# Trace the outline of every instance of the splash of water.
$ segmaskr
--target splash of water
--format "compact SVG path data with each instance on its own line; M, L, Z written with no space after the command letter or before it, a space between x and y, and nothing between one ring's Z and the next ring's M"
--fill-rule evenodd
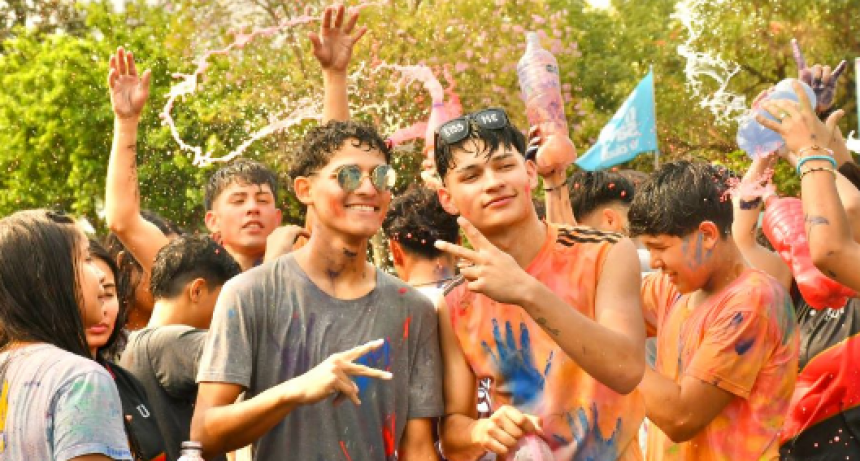
M707 25L702 9L706 5L723 4L726 0L681 0L676 5L675 11L671 17L680 21L689 34L684 44L677 46L678 53L686 59L685 72L688 90L697 98L702 98L698 105L712 113L718 123L727 124L740 118L748 111L746 105L744 96L731 93L728 88L730 81L741 69L738 64L721 59L716 53L696 50L695 44ZM705 94L704 83L709 80L718 87L712 94Z

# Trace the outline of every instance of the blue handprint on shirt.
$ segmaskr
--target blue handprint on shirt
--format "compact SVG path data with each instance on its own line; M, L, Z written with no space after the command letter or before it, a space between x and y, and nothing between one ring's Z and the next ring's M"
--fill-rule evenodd
M497 353L494 353L487 341L482 341L482 346L487 354L493 359L501 378L496 381L499 385L498 392L511 395L511 405L519 407L533 403L543 393L546 377L550 370L552 358L552 352L547 360L543 373L535 367L533 350L531 348L530 336L527 326L524 322L520 322L520 348L517 347L515 335L510 321L505 322L505 336L503 340L498 321L493 319L493 334L496 345Z
M562 445L575 444L576 448L573 461L598 461L608 459L616 459L618 455L617 436L621 433L622 421L619 417L611 434L606 438L598 424L599 415L596 403L592 403L590 409L590 417L582 406L577 410L575 415L571 412L567 412L564 416L571 431L572 440L557 434L552 434L556 441Z

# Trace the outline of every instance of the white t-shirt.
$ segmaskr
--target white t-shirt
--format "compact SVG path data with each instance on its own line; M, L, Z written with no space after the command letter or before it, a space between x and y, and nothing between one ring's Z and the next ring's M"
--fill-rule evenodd
M88 454L101 454L116 460L132 460L123 424L120 399L114 381L105 369L95 362L48 344L33 344L0 354L0 365L11 358L0 393L0 461L37 460L65 461Z

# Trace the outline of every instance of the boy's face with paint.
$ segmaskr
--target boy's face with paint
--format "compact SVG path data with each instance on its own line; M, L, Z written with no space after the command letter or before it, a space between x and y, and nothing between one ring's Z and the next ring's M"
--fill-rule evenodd
M650 252L650 265L652 269L659 270L668 276L670 280L682 294L692 293L706 286L713 270L712 266L715 260L713 253L716 242L708 231L699 229L682 237L673 236L666 234L640 236L641 241Z
M392 194L390 190L380 190L372 183L371 176L376 168L387 163L385 156L381 151L362 145L357 146L353 140L347 140L339 150L333 154L328 163L322 168L308 177L303 177L296 185L297 195L307 205L313 207L314 217L318 223L348 238L370 239L380 229L391 202ZM337 176L340 170L349 167L357 167L361 172L361 180L356 190L347 190L340 184Z
M488 156L483 147L483 141L475 140L452 152L453 166L446 174L443 187L438 190L440 201L445 210L454 215L462 215L483 233L489 233L509 227L528 218L529 214L535 214L532 202L532 190L537 184L537 173L534 163L526 160L513 146L502 145Z

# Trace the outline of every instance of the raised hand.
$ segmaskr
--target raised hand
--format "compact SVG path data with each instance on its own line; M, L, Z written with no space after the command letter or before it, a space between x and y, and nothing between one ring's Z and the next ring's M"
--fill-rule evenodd
M540 419L536 416L525 414L513 407L505 405L501 407L488 418L477 420L472 427L471 434L473 442L486 450L502 456L508 454L510 450L516 446L519 439L531 433L542 433Z
M781 135L785 141L787 149L795 153L801 158L807 155L819 155L823 153L822 148L830 149L842 155L846 147L837 125L845 112L840 109L829 116L826 122L822 122L816 115L806 94L798 82L793 82L793 88L798 97L798 104L788 100L772 100L761 103L761 107L779 121L771 120L760 114L756 116L759 123Z
M119 47L115 55L111 56L109 64L108 84L112 106L115 116L121 120L131 119L135 120L139 118L149 95L150 80L151 72L147 70L139 76L136 67L133 54Z
M324 70L335 72L345 72L349 64L355 43L359 41L366 31L366 27L355 28L359 15L358 10L352 10L348 18L344 24L345 10L344 5L326 7L323 15L319 33L309 32L309 38L313 46L313 53Z
M385 339L379 339L333 355L312 369L293 380L293 385L298 385L301 392L301 403L306 404L316 403L336 393L340 393L351 400L357 405L361 404L359 397L359 387L350 377L355 376L365 376L371 378L389 380L393 377L391 373L361 365L355 362L362 357L384 345Z
M523 292L524 283L533 280L517 263L512 256L498 249L467 220L460 216L458 223L468 238L474 250L463 247L449 242L435 241L436 248L460 258L460 272L468 281L467 287L470 291L481 293L500 303L513 304L521 304L520 297Z
M812 88L816 96L817 102L815 110L820 113L825 111L832 106L838 79L847 67L847 63L845 60L841 61L835 69L831 70L831 66L823 66L818 64L808 67L805 59L798 43L796 39L792 39L791 43L793 55L798 67L798 78Z

